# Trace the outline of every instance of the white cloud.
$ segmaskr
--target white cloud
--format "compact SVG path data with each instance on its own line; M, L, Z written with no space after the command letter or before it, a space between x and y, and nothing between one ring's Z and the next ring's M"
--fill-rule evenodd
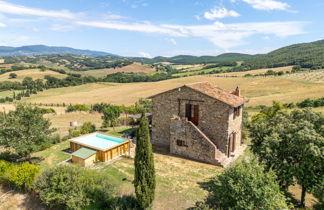
M146 52L138 52L138 56L141 57L150 58L154 57L152 55Z
M180 31L179 31L167 28L159 25L155 25L148 23L130 23L126 22L106 21L77 21L76 24L86 26L92 27L103 28L119 30L133 31L149 33L156 33L167 34L171 36L183 36L181 37L187 36Z
M34 16L49 17L56 18L73 19L77 17L77 15L72 13L67 10L62 10L58 11L52 10L47 10L32 8L26 7L19 5L8 3L4 1L0 1L0 11L1 13L19 15L27 15Z
M255 9L260 10L287 10L290 6L290 5L284 2L282 2L274 0L242 0L246 3L250 5Z
M200 21L201 19L202 18L198 15L196 15L194 16L196 20Z
M268 36L263 36L262 39L265 40L269 40L271 38Z
M6 27L6 25L2 23L0 23L0 27Z
M223 49L227 49L246 44L245 39L254 35L260 35L269 36L271 35L279 37L285 37L302 34L304 33L303 28L306 22L257 22L243 23L225 24L221 22L216 22L212 24L202 25L193 25L189 26L183 25L156 25L149 23L134 23L124 22L102 21L78 21L77 24L85 26L110 29L131 31L147 33L155 33L164 34L173 37L197 37L206 39L210 41L215 45ZM176 43L172 41L168 40L171 42Z
M174 45L177 45L177 43L175 39L171 38L166 38L164 39Z
M240 15L240 14L233 10L228 10L225 8L214 8L209 11L204 13L204 17L209 20L213 20L218 19L229 17L239 17Z
M55 31L59 31L63 32L70 31L75 28L75 25L58 24L53 24L50 28L50 30Z
M245 38L255 35L261 34L262 35L273 35L279 37L285 37L294 35L303 34L303 26L307 23L303 22L258 22L244 23L228 24L224 24L220 22L215 22L214 24L206 25L187 26L175 25L169 25L164 27L180 31L189 37L198 37L207 39L220 48L227 49L231 48L245 44Z
M126 18L128 17L120 15L111 13L109 13L103 16L105 17L103 18L111 20L128 19Z
M116 20L117 19L99 20L87 20L87 17L65 11L50 11L24 7L6 3L6 2L0 0L0 13L5 13L21 15L32 15L36 16L49 17L57 22L49 27L51 30L62 31L70 30L78 26L83 26L108 29L138 32L142 33L161 34L169 36L168 41L173 44L176 44L176 40L172 39L175 37L196 37L206 39L222 49L230 49L234 47L246 44L246 39L254 35L286 37L304 33L303 28L306 23L304 22L262 22L240 23L225 24L221 22L216 22L212 24L200 25L172 25L164 24L160 25L147 22L135 22L130 19ZM223 10L208 13L207 17L211 19L224 17L229 15L228 10ZM246 2L261 2L260 0L242 0ZM263 2L276 2L272 0L264 0ZM68 24L64 23L61 19L68 20ZM270 8L270 4L266 4L268 9ZM279 8L279 6L274 7L273 4L271 8ZM0 23L0 27L4 27L5 25ZM120 17L113 16L118 19ZM58 18L61 22L58 22ZM232 14L231 16L236 16Z

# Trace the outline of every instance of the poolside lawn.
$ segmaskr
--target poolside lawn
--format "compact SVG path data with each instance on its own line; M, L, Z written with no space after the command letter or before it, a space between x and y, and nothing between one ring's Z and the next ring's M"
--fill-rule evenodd
M156 193L153 205L153 209L169 209L171 205L173 209L185 209L194 206L195 202L204 200L208 193L203 187L204 183L208 182L212 178L220 174L223 170L222 168L208 164L198 162L171 155L163 149L155 148L154 153L157 186L156 187ZM109 180L118 187L118 195L130 195L134 194L134 188L132 183L134 176L134 160L131 158L122 157L109 163L97 163L94 167L105 172ZM47 167L54 166L70 157L64 150L69 148L69 142L65 141L45 150L33 154L33 157L40 157L45 159L41 163L41 167L45 168ZM117 127L114 129L110 128L103 133L110 135L120 136L135 128L127 127ZM299 199L300 193L300 186L294 186L289 189L295 198ZM309 207L313 206L315 202L314 198L311 194L307 194L306 199L306 205ZM251 151L247 149L244 155L249 155Z
M155 150L154 154L157 186L156 191L156 198L153 205L153 209L168 209L168 207L173 206L173 209L185 209L194 205L196 201L203 200L208 193L199 185L202 183L207 181L221 172L223 168L207 164L197 162L169 155L164 150ZM106 172L107 176L118 188L118 195L129 195L134 193L134 188L132 183L134 176L134 160L130 158L122 157L121 158L109 164L105 163L97 163L94 167ZM70 158L70 155L63 150L69 149L69 142L65 141L55 145L45 150L33 154L33 157L40 157L45 159L41 163L41 167L44 168L57 165L61 162ZM114 129L110 128L104 133L119 136L135 128L127 127L118 127Z

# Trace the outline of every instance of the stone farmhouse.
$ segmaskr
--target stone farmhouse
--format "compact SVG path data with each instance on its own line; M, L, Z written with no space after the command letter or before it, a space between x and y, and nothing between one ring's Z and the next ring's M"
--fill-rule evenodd
M249 100L240 95L240 91L238 87L232 93L214 86L207 82L199 82L186 85L160 93L151 97L153 105L152 116L152 135L151 140L153 145L165 146L169 148L170 153L192 159L225 167L242 153L245 147L242 143L241 135L243 106Z

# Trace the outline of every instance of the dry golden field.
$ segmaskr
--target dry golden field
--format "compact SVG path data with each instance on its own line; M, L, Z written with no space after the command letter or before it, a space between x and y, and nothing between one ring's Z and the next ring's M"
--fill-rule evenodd
M306 81L318 83L324 83L324 70L315 70L317 71L305 72L300 72L298 73L285 75L285 78L293 80L302 81Z
M214 75L205 75L203 76L193 76L156 82L138 83L119 84L115 83L103 83L89 84L78 86L53 89L47 90L32 96L32 97L23 99L23 102L42 103L70 103L75 104L79 103L84 104L93 104L99 102L104 102L121 105L130 105L134 103L140 98L145 98L163 91L183 85L187 83L207 81L215 85L228 90L232 90L237 86L239 86L243 95L251 99L247 106L266 105L270 105L273 100L278 100L284 103L301 101L306 98L316 98L324 96L324 81L320 82L315 82L286 78L286 76L276 77L218 77Z
M0 82L5 81L13 81L21 82L26 77L30 77L34 80L39 79L43 79L45 75L48 75L53 76L59 78L65 78L66 76L67 75L63 74L49 70L43 71L38 70L40 69L27 69L25 70L16 71L12 72L8 72L4 74L0 75ZM12 79L8 79L10 73L14 73L17 74L17 78Z

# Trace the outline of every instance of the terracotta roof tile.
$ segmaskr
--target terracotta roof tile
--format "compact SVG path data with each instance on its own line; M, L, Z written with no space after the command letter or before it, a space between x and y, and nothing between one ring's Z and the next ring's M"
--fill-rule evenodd
M232 93L218 87L214 86L211 84L207 82L197 82L199 83L194 83L183 85L185 86L200 92L208 96L216 99L221 101L234 107L236 107L241 105L248 101L248 99L244 97L241 96L237 96L233 94Z

